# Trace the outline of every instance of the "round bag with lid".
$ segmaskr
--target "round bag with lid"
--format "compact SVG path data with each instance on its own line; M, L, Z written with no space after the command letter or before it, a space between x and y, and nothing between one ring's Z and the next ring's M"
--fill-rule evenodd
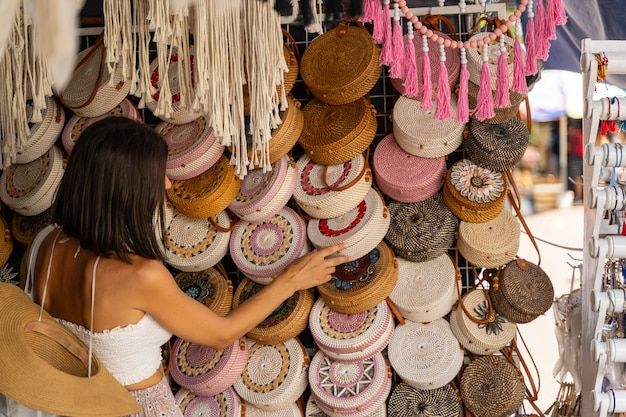
M4 266L8 261L11 255L15 245L15 242L10 230L9 224L7 222L4 217L0 216L0 267Z
M360 313L350 314L340 313L328 307L321 297L314 304L309 316L309 328L316 345L328 357L338 362L358 362L371 357L385 348L391 338L395 326L392 313L384 300L374 307Z
M304 153L297 161L297 168L299 175L299 183L294 192L293 197L300 208L310 216L321 219L341 216L353 209L365 198L372 185L372 176L368 164L367 158L363 153L348 161L341 164L331 165L318 164Z
M424 158L410 154L400 147L392 134L388 134L378 144L374 152L372 163L377 185L384 194L399 202L416 202L425 200L438 192L442 185L447 171L446 161L445 157L433 158Z
M220 272L223 268L220 263L217 268L209 268L203 271L191 272L181 272L175 275L174 278L179 288L189 296L205 305L215 313L221 316L226 316L231 310L234 290L232 282L227 277L225 271Z
M350 160L365 151L375 138L377 127L376 112L368 97L363 97L353 102L341 105L330 105L316 99L311 100L303 109L304 121L303 129L298 142L309 157L316 162L326 165L340 164Z
M289 406L297 401L307 388L308 381L307 376L309 368L309 358L303 343L297 338L293 338L284 342L275 344L263 344L248 340L249 355L246 366L233 386L235 390L244 401L251 403L257 407L267 411L275 411Z
M379 61L381 49L373 40L369 31L360 24L353 26L343 23L317 37L305 50L300 61L300 74L304 82L314 96L319 100L332 105L340 105L355 101L366 95L374 86L378 80L382 71ZM327 74L334 74L330 78Z
M305 408L305 417L326 417L328 416L316 403L314 398L311 394L307 401ZM385 403L380 406L365 417L387 417L387 408Z
M509 99L510 105L502 107L495 104L493 108L495 116L483 119L482 122L494 124L503 123L508 121L517 117L519 111L520 103L524 100L525 96L513 90L509 90ZM480 89L479 85L475 84L471 80L468 84L468 98L469 108L473 109L477 107ZM476 111L470 115L471 120L478 120L476 116ZM492 95L495 96L496 92L492 90Z
M397 281L398 275L398 263L392 249L382 240L378 245L365 256L337 266L330 281L316 287L329 308L341 313L348 314L360 313L374 307L389 296Z
M389 244L396 255L413 262L422 262L434 259L447 252L453 245L458 224L458 219L444 203L440 193L436 194L420 202L408 203L393 201L389 202L390 225L384 240Z
M443 317L450 312L457 299L457 292L456 287L461 284L457 279L457 270L452 259L449 254L445 253L431 260L422 262L414 262L398 257L398 279L389 297L404 318L414 322L429 322Z
M465 124L457 122L452 118L441 120L435 118L436 108L436 102L430 110L422 110L420 101L400 95L393 108L393 133L398 145L408 153L425 158L437 158L451 154L462 144ZM454 98L451 103L452 114L456 114L457 103Z
M11 218L11 232L16 240L25 246L28 246L33 240L37 233L47 226L53 223L53 208L51 207L38 215L32 216L24 216L14 212Z
M41 121L35 123L29 122L29 134L21 149L18 149L15 156L15 163L20 164L29 163L45 154L54 144L64 128L65 118L65 114L61 106L54 97L48 96L46 99L46 107ZM33 108L32 104L27 103L26 109L27 115L27 120L31 121L33 117Z
M307 222L307 236L315 248L323 248L344 242L349 246L340 252L348 256L352 259L357 259L366 255L382 241L389 227L390 217L385 203L379 192L371 186L366 196L356 207L342 216L324 219L312 219Z
M446 175L443 188L443 198L445 203L454 214L462 221L477 223L486 222L493 219L503 210L508 188L507 182L501 172L496 172L479 165L468 159L462 159L451 166Z
M393 387L388 402L387 415L390 417L463 417L463 408L458 391L450 384L434 389L418 389L411 386L405 382L401 382Z
M468 139L464 141L464 149L469 159L479 165L492 171L501 172L513 169L519 164L529 144L530 138L530 134L525 124L517 118L502 123L494 124L485 123L477 120L469 121Z
M176 392L175 397L176 404L180 409L185 417L200 416L223 417L241 417L243 408L240 397L231 386L225 390L213 396L200 396L187 389L180 389Z
M464 357L464 352L445 319L441 318L428 323L416 323L406 320L404 325L397 326L388 347L388 357L393 368L403 381L415 388L422 389L434 389L442 387L454 379L461 369Z
M318 407L331 417L341 417L345 416L360 417L367 417L375 410L384 405L391 389L391 373L388 365L382 353L378 353L370 358L357 362L336 362L319 350L313 357L309 371L309 385L313 396Z
M496 40L489 42L485 45L467 49L467 68L469 72L469 81L476 85L481 85L481 73L483 66L483 48L487 48L487 57L488 55L487 65L490 72L491 90L496 91L498 79L498 61L501 53L500 48L500 36ZM504 35L504 46L507 50L507 58L508 90L512 87L514 79L514 55L513 53L514 41L509 35ZM490 36L492 32L480 32L471 36L470 41L484 40Z

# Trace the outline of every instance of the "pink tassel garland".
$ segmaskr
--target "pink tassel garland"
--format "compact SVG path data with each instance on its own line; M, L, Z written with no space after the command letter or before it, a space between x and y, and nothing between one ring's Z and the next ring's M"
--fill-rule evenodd
M467 68L467 63L466 52L465 48L461 48L461 68L460 73L459 86L456 121L462 123L467 123L469 120L469 102L468 95L469 75L469 71Z
M491 79L490 70L487 57L487 47L484 47L483 60L480 76L480 83L475 114L476 118L481 121L492 118L495 116L494 106L491 87Z
M373 23L376 9L379 5L379 0L363 0L363 9L362 14L359 18L359 21L365 23Z
M428 110L432 108L432 84L431 77L432 79L429 52L427 37L424 35L422 35L422 51L423 55L422 60L421 84L422 86L421 109Z
M440 45L440 57L438 81L437 88L438 86L437 95L437 107L434 118L441 120L445 120L451 118L452 114L451 105L450 101L451 97L450 87L448 79L448 72L445 63L446 59L445 54L444 45Z
M554 5L553 8L554 17L554 21L556 25L565 25L567 22L568 18L563 4L563 0L553 0Z
M404 79L406 75L404 56L404 51L403 32L400 20L400 10L397 2L394 5L394 20L392 44L393 57L389 75L393 78Z
M419 93L415 48L414 42L413 23L409 21L407 23L408 29L408 33L405 44L405 77L403 85L404 89L404 95L408 97L417 97Z
M384 39L384 33L385 29L384 24L384 12L379 1L376 1L375 9L373 15L373 30L372 37L374 41L378 44L382 44Z
M512 88L512 90L524 95L528 93L528 89L525 77L524 60L521 47L519 35L516 35L514 46L514 78ZM516 30L516 34L520 32Z
M536 42L535 29L534 14L532 10L532 5L533 1L529 0L527 7L528 13L528 18L526 28L525 40L526 48L526 75L533 75L538 72L536 58L537 60L536 49Z
M547 39L552 40L556 40L556 18L554 9L555 7L555 0L546 0L545 10L546 14L546 29Z
M391 18L389 8L389 0L385 0L383 10L383 30L384 34L382 50L379 59L380 64L388 66L392 64L393 60L392 35L392 29Z
M548 38L549 34L548 27L547 29L548 24L546 16L545 9L543 5L543 0L537 0L536 15L536 55L538 59L545 60L548 58L550 44Z
M499 107L506 107L510 106L509 87L508 55L504 43L504 35L500 35L500 53L497 64L496 94L495 105Z

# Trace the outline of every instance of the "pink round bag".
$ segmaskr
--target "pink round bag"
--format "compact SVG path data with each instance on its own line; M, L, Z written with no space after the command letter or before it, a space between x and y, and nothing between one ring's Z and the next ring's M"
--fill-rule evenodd
M218 350L182 339L178 337L172 346L170 376L183 388L188 389L198 396L212 396L224 391L232 386L246 366L248 358L248 347L244 339L237 340L223 350Z
M224 152L225 147L217 141L212 128L203 116L184 124L175 124L161 121L154 129L165 138L169 151L166 169L166 173L171 180L186 180L199 175L215 165Z
M233 388L231 387L213 396L199 396L187 389L182 389L178 390L175 396L176 405L181 409L184 417L241 417L244 409L240 398Z
M241 181L238 195L229 206L230 210L241 219L253 223L262 223L277 214L287 203L293 194L297 184L298 180L295 162L286 154L272 165L272 170L266 171L260 168L250 170Z
M374 152L372 164L377 186L384 194L397 201L404 202L416 202L425 200L438 192L443 184L447 170L446 160L444 156L436 158L425 158L410 154L399 146L393 134L388 134L379 142Z

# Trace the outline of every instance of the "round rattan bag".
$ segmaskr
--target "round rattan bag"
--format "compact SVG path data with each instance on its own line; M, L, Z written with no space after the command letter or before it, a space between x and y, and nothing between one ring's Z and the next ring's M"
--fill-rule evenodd
M469 159L479 165L492 171L501 172L507 171L516 167L520 162L529 144L530 136L529 132L524 122L517 118L510 119L512 120L497 124L492 124L481 122L477 120L470 120L469 127L468 139L464 141L464 149Z
M354 209L341 216L327 219L310 219L307 225L307 235L313 246L319 249L343 242L347 242L348 246L341 252L353 259L357 259L366 255L382 241L389 227L390 217L385 203L379 192L371 186L366 196Z
M506 264L515 258L519 249L521 231L518 219L508 210L503 210L494 219L484 223L474 223L462 221L459 223L458 232L457 247L462 256L469 262L477 267L490 268L497 268Z
M181 213L194 218L208 218L216 215L226 209L235 198L239 190L240 180L235 174L234 168L226 155L222 155L216 164L201 174L187 180L172 180L172 186L167 191L167 196L171 202Z
M275 411L289 406L297 401L307 388L308 381L307 376L309 368L309 358L305 348L298 338L293 338L284 342L275 344L263 344L248 340L249 346L249 353L247 365L233 385L234 389L244 401L251 403L257 407L267 411Z
M221 316L225 316L231 311L234 289L231 280L227 278L225 271L219 272L222 268L219 263L217 268L209 268L203 271L191 272L181 272L175 275L174 278L179 288L189 296L204 304L215 313Z
M225 147L217 141L212 128L203 116L184 124L176 124L165 122L159 123L154 129L164 137L169 149L166 167L166 174L172 180L183 180L190 179L203 173L216 164L224 152Z
M251 339L259 343L270 344L276 344L283 343L290 339L297 337L307 326L308 322L308 318L314 303L314 297L312 289L298 291L288 298L267 317L245 335ZM266 286L254 282L246 277L242 279L235 291L233 298L233 308L237 307Z
M368 97L361 97L355 101L341 105L330 105L316 99L311 100L302 110L304 117L304 126L298 142L310 158L316 162L326 165L340 164L350 160L365 151L374 140L377 128L376 112Z
M540 266L521 258L517 258L507 264L504 268L497 272L492 281L489 291L495 310L510 320L516 323L528 323L547 312L552 305L554 298L554 288L549 276Z
M500 417L514 414L521 405L524 398L525 388L517 369L512 364L502 357L491 355L477 357L465 367L461 376L460 391L463 402L468 411L482 417Z
M447 384L439 388L433 389L418 389L409 385L405 382L401 382L393 387L388 400L387 415L391 417L463 417L463 409L459 393L451 384Z
M454 379L460 370L463 363L464 352L445 319L441 318L428 323L417 323L406 320L404 325L397 326L388 347L388 357L393 368L403 381L415 388L422 389L434 389L442 387Z
M356 417L367 417L375 410L384 405L391 389L391 373L388 365L382 353L378 353L371 357L359 362L337 362L328 357L320 349L312 358L308 378L312 396L320 409L331 417L351 416Z
M195 394L201 396L213 396L231 387L238 378L245 367L248 359L248 347L244 338L237 340L222 350L218 350L182 339L178 337L172 347L170 375L182 388L189 389Z
M278 214L291 198L298 183L296 165L290 156L285 155L272 165L272 169L268 171L260 168L250 170L241 181L238 194L229 206L230 210L241 219L253 223L261 223Z
M360 313L374 307L387 298L392 291L397 281L398 275L398 263L392 249L382 240L378 245L365 256L337 266L330 281L316 287L329 308L341 313L348 314Z
M416 202L425 200L438 192L442 185L447 171L446 161L445 157L433 158L424 158L410 154L399 146L393 134L388 134L377 145L374 152L372 165L378 188L386 195L399 202Z
M174 210L173 217L166 226L166 231L164 239L165 253L165 261L170 265L184 272L202 271L216 265L226 255L231 235L232 221L225 210L210 218L193 218Z
M408 153L425 158L436 158L448 155L457 149L462 143L465 124L457 122L452 118L441 120L435 118L436 108L436 102L430 110L422 110L420 101L400 95L393 108L393 133L398 145ZM451 99L452 114L456 114L456 99Z
M8 261L13 250L15 241L11 233L10 227L4 217L0 216L0 267L4 266Z
M311 394L307 401L305 408L305 417L329 417L316 403L314 398ZM380 406L369 414L365 417L387 417L387 408L385 403Z
M373 40L368 30L362 26L352 26L345 24L341 24L337 27L327 31L322 35L318 36L304 51L300 64L300 73L304 82L311 92L317 99L329 104L338 105L349 103L357 100L367 94L377 82L382 71L379 61L380 48Z
M480 223L492 220L503 210L506 198L508 187L507 181L501 172L493 171L475 163L468 159L462 159L451 166L446 175L442 192L444 202L459 219L466 222Z
M267 410L254 405L250 403L244 401L245 417L302 417L302 411L298 402L294 402L280 409L274 410Z
M483 67L483 48L487 48L487 54L488 58L487 63L490 72L491 90L496 91L498 79L498 62L500 55L500 39L498 36L496 40L489 42L484 46L471 47L467 49L467 68L469 72L469 81L477 85L481 85L481 71ZM504 35L504 46L507 50L508 88L511 89L514 79L514 55L513 53L514 41L509 35ZM480 32L473 35L469 40L470 42L474 41L483 40L491 35L491 32Z
M182 412L184 417L239 417L243 416L243 408L239 396L233 388L230 387L225 390L213 396L199 396L195 394L190 390L184 389L180 389L176 392L175 397L176 404Z
M389 244L396 255L413 262L422 262L434 259L447 252L453 245L458 224L458 219L445 204L440 193L436 194L420 202L408 203L390 201L388 207L391 220L389 228L385 236L385 241Z
M519 112L519 107L525 96L513 90L509 90L509 97L510 105L502 107L500 106L494 105L494 116L490 118L486 118L482 120L485 123L497 124L506 122L514 118L516 118ZM477 107L479 90L480 92L479 86L470 81L468 84L468 98L469 108L473 109ZM471 120L478 120L475 112L470 114ZM492 91L492 95L495 95L495 91Z
M48 96L46 99L46 108L41 117L42 121L29 123L29 134L21 149L18 149L15 156L15 163L20 164L28 163L40 157L48 151L56 141L63 129L65 121L65 114L61 106L54 97ZM31 104L26 105L27 120L31 121L33 118L33 108Z
M42 230L45 227L53 223L53 210L52 207L38 215L32 216L24 216L14 212L11 218L11 231L15 239L16 240L25 246L28 246L32 241L38 232Z
M328 357L338 362L358 362L369 358L382 351L388 344L394 329L394 320L390 309L384 300L377 305L361 313L349 314L340 313L329 308L322 298L318 298L314 304L309 316L309 328L316 345Z
M478 355L485 355L493 353L503 348L514 338L517 330L516 324L508 320L497 312L493 307L485 289L472 289L463 295L458 307L451 312L450 319L450 328L461 344L468 351Z
M304 153L298 160L296 165L298 172L299 183L294 192L293 197L300 208L310 216L321 219L341 216L353 209L365 198L372 185L372 177L366 155L360 154L351 160L341 164L331 165L325 165L317 163Z
M108 113L124 100L130 91L131 83L124 81L123 65L117 65L115 70L111 75L105 62L105 54L104 37L100 36L94 45L80 52L77 57L77 64L68 83L59 97L64 106L70 109L77 115L83 117L97 117Z
M449 254L445 253L431 260L422 262L414 262L398 257L398 279L394 288L389 296L398 310L404 318L414 322L429 322L443 317L450 312L458 297L456 287L461 284L457 279L457 270L452 259Z
M299 214L285 205L276 215L261 223L253 223L241 220L234 227L229 244L230 254L234 263L245 275L254 277L265 278L274 277L282 272L292 262L301 256L307 245L305 222Z
M14 164L3 170L0 176L0 199L7 206L19 214L26 216L33 216L41 214L52 206L57 189L64 174L64 155L59 145L53 145L44 155L26 164Z

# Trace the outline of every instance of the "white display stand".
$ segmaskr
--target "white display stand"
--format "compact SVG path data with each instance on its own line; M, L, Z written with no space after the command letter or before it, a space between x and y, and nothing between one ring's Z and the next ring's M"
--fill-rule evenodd
M598 69L597 53L609 63L603 67L607 74L626 74L626 41L602 41L583 39L581 47L581 68L583 75L583 134L585 146L584 181L584 235L582 301L583 316L582 339L582 374L581 415L586 417L605 416L626 411L626 390L602 391L603 369L607 362L626 363L626 345L623 339L602 339L602 328L607 313L618 313L624 311L624 290L605 290L602 285L603 269L607 258L626 258L626 236L622 236L618 227L609 224L603 217L607 210L623 210L626 206L626 195L621 185L613 186L600 183L600 169L605 168L626 167L626 151L618 144L594 145L602 120L626 120L626 98L618 98L612 103L607 97L593 100L597 85Z

